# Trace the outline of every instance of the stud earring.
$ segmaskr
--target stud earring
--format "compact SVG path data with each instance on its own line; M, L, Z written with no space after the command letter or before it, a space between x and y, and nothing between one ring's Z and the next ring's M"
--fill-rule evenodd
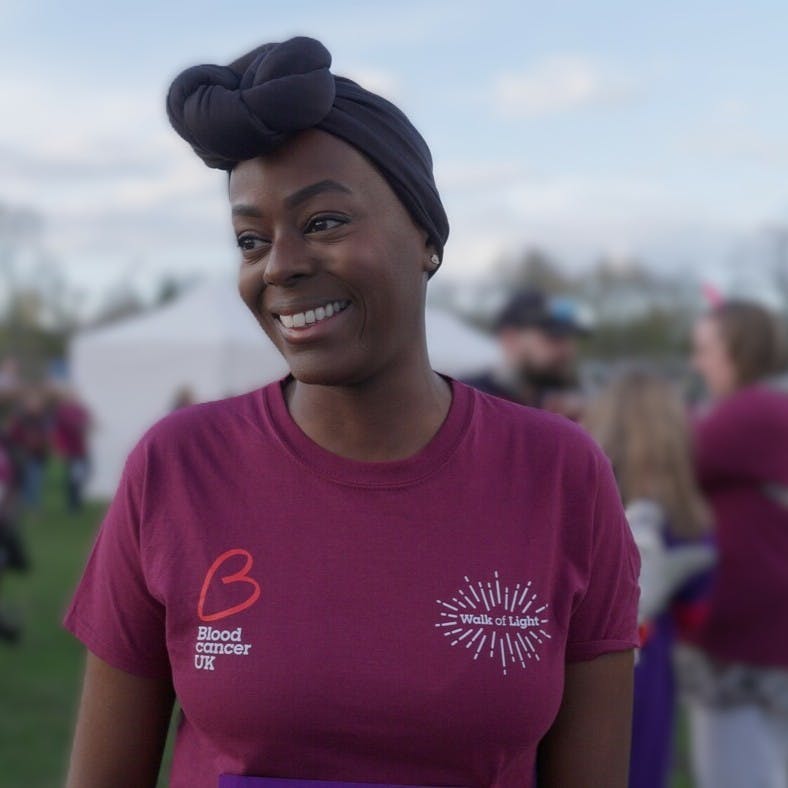
M432 265L435 270L440 264L440 259L437 254L432 254L430 258L430 261Z

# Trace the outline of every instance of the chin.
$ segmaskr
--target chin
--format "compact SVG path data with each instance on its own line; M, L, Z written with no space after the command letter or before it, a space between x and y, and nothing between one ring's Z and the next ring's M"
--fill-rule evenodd
M314 363L305 359L288 359L290 372L294 379L304 384L310 385L333 386L343 386L356 384L364 380L367 376L360 374L359 370L348 365L339 364L335 361L331 363Z

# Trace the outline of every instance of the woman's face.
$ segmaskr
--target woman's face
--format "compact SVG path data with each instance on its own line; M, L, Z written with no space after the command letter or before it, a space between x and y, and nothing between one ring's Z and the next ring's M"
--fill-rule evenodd
M693 332L693 341L692 364L694 368L702 377L710 393L717 398L726 396L734 391L737 385L736 380L736 372L723 338L717 321L710 317L705 317L698 321Z
M231 173L229 192L234 228L240 249L239 291L244 301L287 361L294 378L306 383L329 385L360 383L385 370L408 364L423 348L426 278L432 249L427 246L426 234L418 228L383 178L358 151L328 133L312 130L302 133L273 154L239 163Z

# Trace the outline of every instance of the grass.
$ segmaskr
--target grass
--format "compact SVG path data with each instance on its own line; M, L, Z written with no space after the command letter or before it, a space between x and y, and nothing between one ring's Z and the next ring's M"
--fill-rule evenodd
M0 645L0 694L4 712L0 717L0 788L56 788L63 784L80 684L84 649L60 625L66 606L77 581L105 506L91 504L78 514L67 513L62 493L62 467L53 464L48 477L42 511L25 519L24 529L33 563L32 571L24 575L9 574L1 581L0 604L5 612L11 609L24 620L24 632L21 642L14 646ZM680 723L676 758L677 766L670 788L693 788L687 769L686 729ZM165 787L170 755L169 747L158 786Z
M38 788L60 785L63 779L82 666L82 647L59 626L66 604L79 574L104 507L89 504L80 514L69 515L59 494L63 468L56 466L50 469L44 503L40 511L23 519L23 528L33 564L31 571L23 575L9 574L3 578L0 600L4 611L11 611L23 621L24 630L21 642L14 646L0 645L0 691L5 711L0 717L0 784Z

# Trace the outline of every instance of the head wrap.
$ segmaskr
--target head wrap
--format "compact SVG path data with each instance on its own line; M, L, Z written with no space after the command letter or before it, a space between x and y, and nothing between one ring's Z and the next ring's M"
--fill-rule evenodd
M295 37L285 42L264 44L227 66L201 65L187 69L174 80L167 97L167 112L172 125L208 166L230 171L238 162L273 152L298 132L310 128L321 129L345 141L363 153L380 172L417 224L422 227L441 258L450 228L433 178L431 153L425 141L401 110L390 102L343 77L335 77L330 71L331 55L321 43L311 38Z

